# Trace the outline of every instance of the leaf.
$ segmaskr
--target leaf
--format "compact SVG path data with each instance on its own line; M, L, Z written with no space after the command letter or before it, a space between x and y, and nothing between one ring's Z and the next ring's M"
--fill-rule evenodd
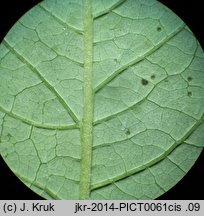
M204 54L198 42L187 26L171 11L155 0L112 0L108 1L86 0L82 1L46 0L32 9L18 21L5 38L0 47L0 132L1 136L0 153L13 172L31 189L46 199L154 199L169 190L188 172L198 157L203 147L204 132Z

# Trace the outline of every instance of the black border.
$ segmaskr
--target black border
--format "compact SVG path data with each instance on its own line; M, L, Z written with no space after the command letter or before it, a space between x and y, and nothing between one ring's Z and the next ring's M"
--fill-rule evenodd
M175 186L170 190L163 195L157 199L174 200L204 200L204 185L203 187L204 179L203 171L204 157L204 150L201 155L193 167L181 181ZM202 5L202 1L174 0L160 0L161 4L162 3L174 11L189 27L194 33L203 48L204 48L204 30L203 32L204 9ZM43 198L39 196L23 184L11 171L7 166L1 157L0 158L0 200L42 200ZM20 17L27 11L35 5L42 1L38 0L29 0L7 1L5 0L0 2L0 42L4 38L6 34L9 30Z

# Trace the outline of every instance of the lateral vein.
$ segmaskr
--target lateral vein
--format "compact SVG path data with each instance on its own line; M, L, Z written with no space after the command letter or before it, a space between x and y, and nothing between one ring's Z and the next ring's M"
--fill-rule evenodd
M203 115L201 117L186 134L180 139L174 142L174 144L167 150L162 154L147 163L140 166L127 171L127 172L124 173L113 178L110 178L106 180L100 181L102 182L97 182L91 185L91 190L95 190L102 187L112 184L121 180L129 177L138 173L151 167L157 163L158 163L168 157L179 145L183 144L188 137L191 136L194 131L203 123L204 119L204 112Z
M56 90L44 77L37 69L20 54L5 40L4 39L3 43L10 51L13 54L22 62L26 65L27 65L29 69L35 73L38 77L45 85L56 97L67 112L76 123L80 122L79 121L77 117L70 107L69 106L61 96Z
M0 106L0 111L11 117L24 123L30 126L33 126L37 128L41 128L49 130L64 130L73 129L77 129L80 127L76 124L64 125L59 125L45 124L39 123L25 118L12 112L7 110Z
M102 11L94 15L94 19L96 19L109 13L123 4L126 0L120 0L114 4L109 8Z
M162 46L173 38L184 29L185 25L186 24L182 24L177 30L171 34L166 38L158 44L148 51L143 55L139 57L124 65L120 68L114 72L102 82L97 86L96 86L94 90L95 92L96 93L102 89L105 86L118 76L120 74L126 70L129 67L133 66L138 63L142 61L152 54L153 53L162 47Z
M60 24L64 27L73 31L76 33L83 35L83 31L74 27L70 25L69 25L60 19L60 18L53 14L53 13L43 6L39 4L39 7L48 14L52 17Z

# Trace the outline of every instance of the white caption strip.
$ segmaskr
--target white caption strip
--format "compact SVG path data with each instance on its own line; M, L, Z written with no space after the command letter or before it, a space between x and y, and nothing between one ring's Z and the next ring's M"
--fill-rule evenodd
M119 201L81 201L77 200L73 201L45 201L33 200L35 201L28 200L24 201L14 200L0 200L0 216L9 215L23 216L25 215L40 216L38 215L49 216L63 216L67 215L71 216L82 215L103 215L115 216L113 215L121 216L128 213L128 216L134 215L141 216L155 216L175 216L179 215L192 216L199 216L204 215L204 200L177 200L173 201L167 200L151 200L147 201L143 200Z

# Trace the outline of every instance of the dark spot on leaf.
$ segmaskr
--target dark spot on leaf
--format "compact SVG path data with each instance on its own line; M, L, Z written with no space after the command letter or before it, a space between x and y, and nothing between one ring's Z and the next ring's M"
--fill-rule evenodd
M162 30L161 27L157 27L157 31L160 32Z
M9 132L7 135L8 138L11 138L12 136Z
M9 141L12 137L13 136L9 133L7 133L7 137Z
M187 79L189 82L192 81L193 78L190 76L189 75Z
M148 80L144 79L141 80L142 85L147 85L148 84Z
M151 79L155 79L157 77L154 75L155 74L151 75Z
M126 135L130 135L130 130L128 129L126 129L125 132Z
M165 80L165 82L168 82L168 80Z
M187 91L189 92L187 93L190 98L192 96L192 92L191 91Z

